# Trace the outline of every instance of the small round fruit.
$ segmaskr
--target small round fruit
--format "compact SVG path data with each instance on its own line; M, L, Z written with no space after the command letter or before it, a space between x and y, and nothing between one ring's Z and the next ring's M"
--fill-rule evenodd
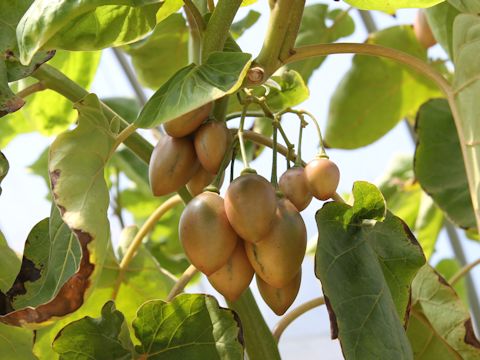
M151 188L154 195L159 196L165 195L175 191L186 184L195 173L199 165L192 142L187 138L175 138L165 135L158 142L154 149L150 160L149 169L149 175Z
M216 193L207 191L200 194L190 201L182 213L179 224L179 237L187 256L192 264L199 270L206 275L210 275L217 271L227 263L235 248L239 240L237 235L229 223L225 213L224 200Z
M437 42L433 35L433 34L429 25L424 11L418 10L416 15L413 27L415 35L417 39L424 48L429 48L435 45Z
M259 291L266 304L271 308L273 312L279 316L284 314L293 303L298 293L300 287L301 281L301 269L288 284L282 288L276 288L271 286L265 282L257 275L256 280Z
M203 192L204 188L210 184L214 180L215 176L207 171L200 165L197 171L187 184L187 188L192 195L195 196Z
M293 204L288 199L282 198L278 200L276 215L270 232L257 243L253 244L249 243L245 243L245 249L248 257L257 275L270 285L277 288L281 288L287 285L291 281L298 271L303 261L305 255L307 240L306 228L303 219Z
M231 135L224 122L215 121L204 124L196 131L194 141L195 149L200 162L204 168L212 174L217 174L225 154L231 141Z
M180 116L165 123L164 124L164 128L167 134L173 137L183 137L188 135L194 132L208 117L212 108L213 103L209 103L202 106Z
M300 211L304 210L310 203L313 197L308 186L304 168L300 167L294 167L289 169L280 177L279 184L279 188L288 199L294 204L296 208Z
M233 253L226 264L221 268L209 276L208 279L212 286L228 300L233 301L237 300L243 292L249 285L254 275L254 271L246 255L243 242L240 238Z
M340 174L339 170L336 164L327 158L315 158L306 165L305 169L305 173L308 185L311 192L317 199L325 201L333 197L339 184Z
M273 187L266 179L256 174L245 174L235 179L229 186L225 195L225 208L228 219L237 234L246 241L254 243L260 241L270 230L275 217L276 205L276 195Z

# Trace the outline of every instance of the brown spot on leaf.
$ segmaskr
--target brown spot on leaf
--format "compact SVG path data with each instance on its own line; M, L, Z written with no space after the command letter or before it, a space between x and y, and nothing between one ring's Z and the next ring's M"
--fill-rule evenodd
M410 316L410 314L412 306L412 300L411 289L410 286L408 290L409 292L408 302L407 304L405 313L404 318L404 326L405 330L407 329Z
M14 52L10 49L6 49L4 55L5 53L5 58L6 60L10 60L13 56L14 58Z
M11 288L8 290L7 295L11 303L13 303L15 298L19 295L22 295L26 293L25 282L34 282L41 277L41 268L37 268L35 264L29 259L24 256L22 262L19 272Z
M58 169L57 169L53 171L49 172L51 184L52 190L55 196L55 188L59 178L60 178L61 171Z
M331 339L333 340L338 338L338 326L336 318L336 314L334 312L328 297L327 297L324 292L324 297L325 303L329 316L330 321Z
M465 343L469 344L477 348L480 348L480 343L478 339L476 337L473 328L471 319L470 318L464 323L466 334L464 339Z
M81 230L72 229L78 239L82 249L82 256L79 269L62 287L54 299L35 308L30 307L14 311L0 317L0 321L7 324L17 326L21 326L26 323L41 323L45 322L53 317L60 317L71 313L75 311L83 304L85 293L90 285L90 278L94 270L94 265L90 261L90 257L88 245L93 239L91 235Z

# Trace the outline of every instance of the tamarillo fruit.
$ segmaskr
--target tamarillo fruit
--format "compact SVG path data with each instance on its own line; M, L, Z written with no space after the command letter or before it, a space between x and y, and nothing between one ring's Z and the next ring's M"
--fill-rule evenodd
M240 239L237 244L235 249L225 265L208 277L210 284L228 300L233 301L237 300L243 292L249 285L254 275L254 271L249 261L245 252L243 241Z
M200 194L191 200L185 208L180 218L179 227L179 237L187 256L192 264L200 271L208 276L219 270L227 263L233 252L239 240L237 235L229 223L225 213L224 202L221 196L213 192L206 191Z
M214 180L215 176L207 171L200 165L196 172L187 184L187 188L192 195L195 196L203 192L204 188L210 184Z
M418 9L414 22L413 27L415 35L420 44L426 49L427 49L435 45L437 42L433 35L432 31L428 23L427 18L424 11Z
M168 194L177 190L188 182L198 169L199 163L191 140L187 138L174 138L166 135L161 137L153 150L149 165L149 178L152 191L155 196L160 196Z
M248 258L254 269L257 275L270 285L277 288L281 288L285 286L293 279L302 263L305 255L307 240L306 228L303 219L293 204L287 198L279 198L275 217L271 230L257 243L246 243L245 247Z
M200 128L195 132L194 141L195 149L199 160L204 169L213 174L218 172L224 157L232 140L232 137L225 123L223 122L216 121L214 122L208 122L200 126Z
M173 137L184 137L194 132L208 117L212 108L213 103L208 103L202 106L184 114L176 118L166 122L163 125L166 133Z
M317 199L325 201L331 198L335 195L340 179L340 173L336 164L327 158L317 157L308 163L305 168L305 173L308 185L311 192Z
M282 175L279 180L279 187L283 194L294 204L296 208L300 211L304 210L310 203L313 197L310 191L306 177L304 168L300 167L294 167L285 171Z
M237 234L246 241L254 243L259 241L270 231L275 215L277 201L275 191L272 185L264 178L257 174L249 173L236 178L229 186L225 195L225 210L229 221Z
M275 314L279 316L284 314L293 303L298 293L301 283L301 268L290 282L282 288L277 288L273 287L264 281L256 274L256 280L259 291L262 297L265 302L272 310Z

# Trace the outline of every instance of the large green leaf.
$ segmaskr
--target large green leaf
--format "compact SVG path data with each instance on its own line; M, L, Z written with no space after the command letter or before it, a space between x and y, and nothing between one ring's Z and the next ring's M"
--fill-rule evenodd
M129 331L125 321L125 317L120 311L116 310L113 302L109 301L102 308L100 318L85 317L69 324L60 331L53 343L53 349L59 354L61 359L67 359L126 360L133 358L133 345L130 339Z
M426 103L420 108L417 119L416 131L418 136L418 141L415 156L415 163L414 167L416 176L422 187L434 200L450 219L458 225L465 228L475 227L475 220L460 146L455 126L447 101L442 99L435 99Z
M430 98L440 96L438 88L431 82L412 70L406 67L385 59L360 55L356 55L353 60L353 65L341 81L331 98L325 140L330 147L352 149L367 145L379 139L389 131L403 118L415 115L419 106ZM398 49L426 61L426 51L418 42L410 26L396 26L379 31L368 38L367 43Z
M81 256L80 246L76 238L62 220L58 209L53 205L50 217L43 220L36 225L30 233L25 244L21 269L11 289L7 294L10 298L14 309L21 309L28 306L35 307L48 302L56 296L63 285L78 269Z
M145 86L156 90L162 85L177 71L188 64L188 44L189 32L182 14L173 14L157 25L151 35L147 38L141 41L125 47L124 50L131 56L133 65L141 83Z
M348 11L343 11L339 9L329 10L328 5L322 4L316 4L305 7L305 8L298 36L296 42L296 47L324 43L331 43L343 37L349 36L354 32L355 24ZM324 61L326 57L316 57L287 66L299 72L306 81L310 78L314 70L318 68Z
M435 270L426 264L418 273L412 284L412 315L408 325L407 333L411 343L415 359L433 359L437 360L460 359L471 360L480 358L480 343L475 336L468 310L463 305L453 289Z
M36 360L37 358L33 355L32 350L34 339L34 334L32 330L7 325L0 323L0 359L5 360Z
M471 169L469 176L471 188L473 207L477 214L480 212L480 169L478 165L478 160L480 157L480 128L477 121L480 117L480 104L478 100L478 94L480 94L480 58L478 54L480 50L480 17L475 15L461 14L455 17L453 43L455 71L453 85L456 98L455 98L458 110L460 126L459 135L464 139L465 143L464 159L466 167Z
M449 55L450 59L453 59L453 50L452 46L453 36L453 23L455 18L460 12L446 1L425 10L429 25L435 38L438 42Z
M153 360L158 359L243 359L244 351L241 343L240 330L237 318L231 310L221 308L213 297L206 295L184 294L176 297L172 302L168 303L158 300L147 302L139 309L137 317L133 323L135 334L142 344L135 348L142 356Z
M149 100L135 122L136 126L142 128L150 128L172 119L235 91L239 88L251 63L251 55L243 53L223 52L217 52L210 55L204 64L198 65L192 64L180 70L163 85Z
M50 0L36 0L28 10L18 24L17 31L21 62L28 65L36 52L43 48L50 49L83 50L96 50L112 46L118 46L138 40L154 28L157 22L157 12L161 6L168 6L172 1L176 5L177 1L171 0L86 0L82 1L60 0L52 7ZM174 12L178 10L177 5L168 10Z
M48 136L62 132L70 126L76 119L76 114L70 101L52 90L45 90L40 93L31 95L27 99L27 104L19 111L6 117L0 121L0 147L5 146L14 137L19 134L28 132L37 131ZM96 74L101 54L100 52L74 52L58 51L55 56L48 64L54 66L84 88L89 88ZM18 83L18 88L20 89L30 85L33 81L25 79Z
M0 291L5 293L11 286L14 281L20 267L20 260L16 253L9 247L4 235L0 231L0 264L2 264L0 267Z
M464 13L469 13L476 14L480 13L480 4L478 1L464 0L448 0L448 2L460 11Z
M346 0L346 2L360 9L367 10L379 10L387 12L392 12L398 9L407 8L425 8L430 7L445 0Z
M9 87L8 83L28 76L41 64L49 59L53 56L53 52L42 52L37 54L29 66L22 66L18 59L19 55L16 36L15 29L19 21L32 2L32 0L4 0L0 2L0 117L17 110L24 104L23 100L15 95Z
M332 336L340 339L343 353L346 359L412 359L412 354L403 326L408 318L410 291L410 284L419 268L426 262L418 243L403 221L386 211L385 202L379 190L373 185L363 182L356 182L353 191L355 201L353 207L346 204L333 202L325 204L316 216L319 234L315 265L316 275L321 281L332 324Z
M0 150L0 185L1 185L1 183L8 173L9 169L9 164L8 160L2 152ZM0 187L0 195L2 194L2 190L1 186Z

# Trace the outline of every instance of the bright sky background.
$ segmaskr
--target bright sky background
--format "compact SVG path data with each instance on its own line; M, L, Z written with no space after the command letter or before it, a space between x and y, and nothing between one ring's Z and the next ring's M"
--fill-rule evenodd
M11 170L2 184L3 192L0 198L0 227L12 247L18 252L22 252L24 242L31 228L39 221L49 215L50 205L45 199L47 190L42 179L29 174L26 169L52 140L35 134L19 136L3 150L10 162ZM340 193L349 192L355 180L365 180L373 182L380 177L395 154L413 154L414 147L403 123L399 123L396 128L380 140L371 145L355 151L329 150L329 155L338 165L341 171ZM287 329L280 343L282 358L289 360L300 359L342 359L338 341L330 341L328 314L323 306L300 318ZM310 80L311 97L301 107L309 110L317 116L323 130L325 125L329 99L337 84L350 65L351 55L335 55L329 57ZM110 51L105 51L92 91L103 97L132 95L132 91ZM242 18L250 8L259 11L263 14L258 23L239 40L243 51L257 54L261 46L259 40L267 27L268 13L267 1L261 1L253 6L239 12L238 19ZM304 263L302 284L299 295L293 307L306 301L322 295L320 285L313 272L313 259L307 258ZM398 12L396 18L380 13L373 13L378 26L382 28L398 24L412 24L416 10L403 10ZM313 128L305 132L302 154L305 160L313 158L316 153L317 138ZM302 214L307 225L309 238L316 234L314 215L322 204L315 200ZM452 252L446 237L443 233L437 245L437 250L432 259L433 264L446 257L452 257ZM362 42L366 39L367 34L356 11L350 11L357 25L354 35L341 41ZM271 153L267 151L253 165L259 173L269 178L270 174ZM475 260L480 252L480 244L465 240L464 245L469 262ZM261 309L272 328L279 318L262 302L253 284ZM188 291L215 292L206 280ZM297 121L290 122L286 120L287 133L296 134L291 138L297 140ZM430 56L445 56L438 45L431 50ZM114 242L117 242L118 224L112 221ZM346 8L343 3L329 2L332 6ZM476 269L476 280L480 275L480 269ZM279 165L285 167L284 161L279 161ZM308 5L318 1L307 1ZM279 168L279 175L283 172L283 168ZM292 128L289 123L295 124Z

